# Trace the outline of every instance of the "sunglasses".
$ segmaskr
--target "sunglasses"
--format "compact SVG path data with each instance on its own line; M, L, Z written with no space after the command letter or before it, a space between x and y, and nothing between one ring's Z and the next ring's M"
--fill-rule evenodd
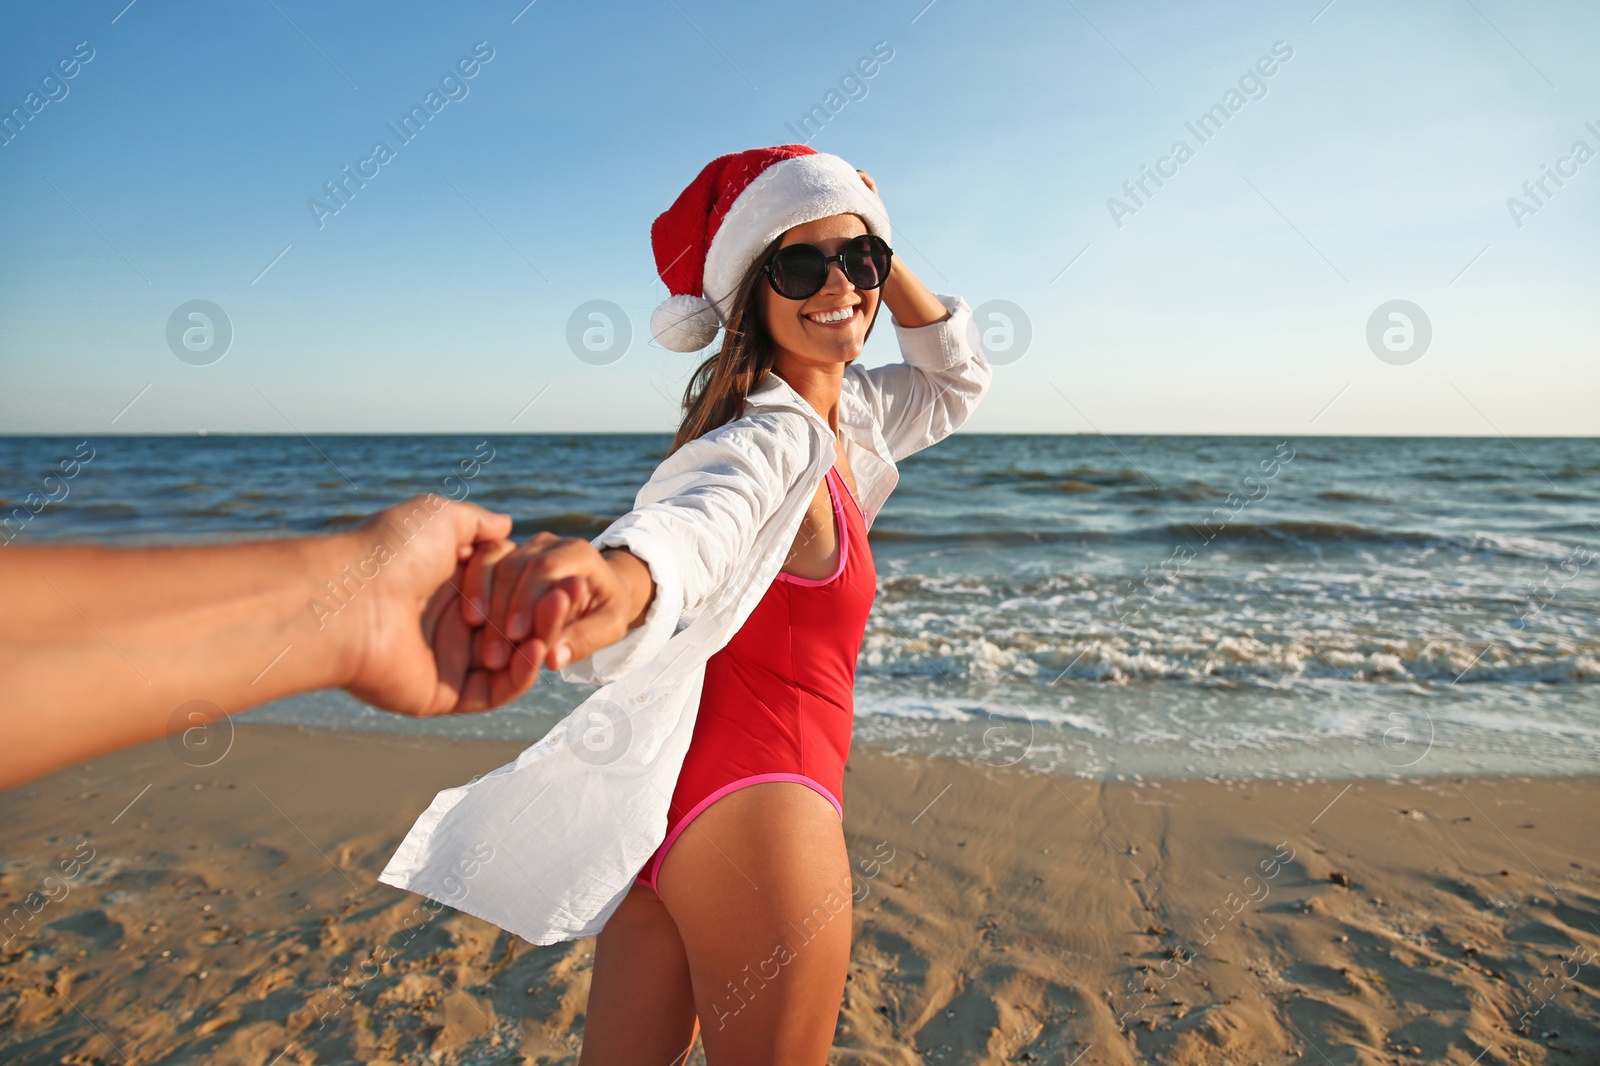
M882 285L889 273L892 250L881 237L870 233L852 239L837 255L828 256L818 247L808 244L794 244L781 248L762 268L775 292L789 300L805 300L824 288L833 262L838 262L845 276L855 288L865 290L875 289Z

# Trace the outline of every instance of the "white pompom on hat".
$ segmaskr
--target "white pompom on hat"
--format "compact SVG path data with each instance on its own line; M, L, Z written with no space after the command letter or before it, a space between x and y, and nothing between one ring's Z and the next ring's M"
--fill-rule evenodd
M784 145L724 155L709 163L652 226L652 244L660 277L671 294L651 315L651 333L663 347L683 353L708 347L727 318L737 286L758 256L779 236L795 226L838 214L856 214L870 232L890 241L889 218L881 200L844 159L800 145Z
M719 329L719 319L714 305L700 295L671 295L653 310L650 320L650 329L653 337L668 350L680 352L693 352L707 347L715 338Z

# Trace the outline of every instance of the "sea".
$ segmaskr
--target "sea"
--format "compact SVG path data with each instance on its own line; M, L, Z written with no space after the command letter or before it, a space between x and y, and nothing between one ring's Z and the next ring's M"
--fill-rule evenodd
M1436 775L1591 773L1600 761L1600 439L1033 435L960 434L901 462L901 480L869 533L880 583L857 667L855 744L1103 780L1412 778ZM513 514L518 539L540 530L592 538L627 509L671 442L667 434L2 437L0 448L0 539L16 545L85 540L123 545L208 542L339 531L406 495L430 490ZM537 741L593 690L547 672L531 692L503 710L421 721L375 711L336 691L290 698L249 712L242 720Z

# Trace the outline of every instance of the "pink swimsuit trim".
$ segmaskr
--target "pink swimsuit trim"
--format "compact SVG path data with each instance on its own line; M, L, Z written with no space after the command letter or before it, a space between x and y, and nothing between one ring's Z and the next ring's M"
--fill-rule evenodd
M831 467L825 477L827 481L835 518L836 536L839 542L839 561L835 572L826 579L809 579L789 574L780 570L776 579L804 586L813 587L826 585L837 579L844 570L848 556L849 540L848 524L845 518L841 496L834 483L834 479L840 477L837 473L837 467ZM844 495L850 495L846 485Z
M702 812L719 799L739 789L762 783L781 782L805 785L826 798L843 820L842 801L816 779L799 773L787 772L770 772L743 777L717 788L698 802L669 832L644 871L635 878L655 892L661 867L672 846ZM836 467L831 467L825 476L828 483L839 541L839 566L828 579L808 579L779 572L776 579L802 586L813 587L828 585L840 579L849 557L851 541L849 523L843 499L847 495L865 526L865 514Z
M677 825L667 836L648 872L647 886L654 891L657 887L657 880L662 863L675 841L691 824L698 815L720 798L742 788L767 782L788 782L806 785L829 800L842 820L843 816L841 803L822 784L807 776L790 773L767 773L742 778L723 786L701 800Z

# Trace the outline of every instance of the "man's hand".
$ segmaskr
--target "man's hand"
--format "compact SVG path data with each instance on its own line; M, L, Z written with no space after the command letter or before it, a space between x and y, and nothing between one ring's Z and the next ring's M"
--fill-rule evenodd
M531 679L520 685L472 668L473 630L455 606L474 546L503 541L511 532L511 518L471 504L450 502L438 496L421 496L380 512L346 537L357 574L378 573L359 591L348 679L343 685L352 695L379 708L413 716L429 716L481 710L504 703L526 691Z
M474 545L501 542L511 531L510 517L428 495L385 510L351 533L220 545L127 549L80 545L12 546L0 552L0 588L6 589L7 609L0 617L0 790L101 753L139 743L194 725L182 708L199 702L223 716L293 694L337 686L380 708L411 715L433 715L487 709L525 691L499 674L472 668L473 630L456 603Z

